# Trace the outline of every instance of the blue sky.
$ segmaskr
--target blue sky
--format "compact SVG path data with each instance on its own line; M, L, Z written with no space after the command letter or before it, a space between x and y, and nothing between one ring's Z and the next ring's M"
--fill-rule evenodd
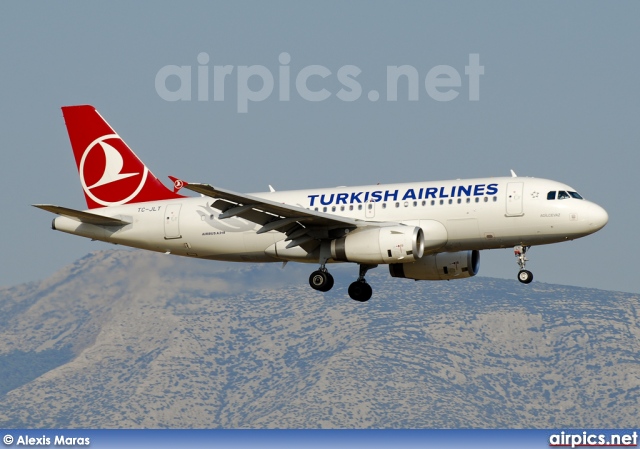
M51 203L76 208L86 207L59 106L92 103L161 180L170 175L244 192L265 191L269 183L279 190L315 187L508 175L511 168L520 175L554 179L568 184L609 211L610 223L599 233L577 241L531 249L529 265L537 281L633 292L640 292L640 279L632 269L640 245L636 236L639 155L640 61L635 53L640 41L640 5L636 2L408 2L69 2L32 4L5 1L0 16L0 129L2 133L2 204L4 208L0 285L6 286L45 277L92 250L110 246L50 231L50 215L29 206L34 203ZM275 78L274 92L263 101L249 102L247 113L238 113L239 66L265 66ZM165 101L156 89L156 75L166 65L192 67L192 101ZM225 86L225 101L213 101L213 81L208 101L197 101L198 54L207 53L210 75L216 66L234 66ZM429 96L423 82L432 67L448 65L462 75L456 99L438 102ZM420 80L418 101L408 101L406 86L400 85L397 102L386 101L386 67L403 65L415 67ZM514 278L518 269L511 250L483 251L480 276ZM322 102L303 99L295 89L296 74L309 65L325 66L332 74L308 79L310 90L327 89L332 95ZM341 101L335 94L343 87L336 76L342 66L357 66L363 94L355 101ZM465 67L476 53L485 72L479 79L479 101L471 101ZM280 56L284 52L290 55L290 101L279 101ZM171 90L180 86L175 76L165 83ZM259 91L262 83L254 77L248 87ZM368 99L371 89L381 93L378 102Z

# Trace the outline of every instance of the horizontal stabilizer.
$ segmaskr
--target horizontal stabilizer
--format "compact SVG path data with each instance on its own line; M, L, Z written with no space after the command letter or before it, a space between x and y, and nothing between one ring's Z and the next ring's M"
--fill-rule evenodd
M33 206L56 214L70 218L83 223L105 226L124 226L132 223L120 219L104 216L93 213L76 210L59 206L42 204L35 204Z

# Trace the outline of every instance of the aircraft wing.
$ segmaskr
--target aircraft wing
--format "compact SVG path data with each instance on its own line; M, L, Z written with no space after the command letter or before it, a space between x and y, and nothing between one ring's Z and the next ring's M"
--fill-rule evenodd
M257 232L258 234L274 230L287 234L287 241L291 241L288 247L298 246L313 239L328 238L331 231L339 229L343 230L366 226L384 226L390 224L363 221L310 210L249 195L242 194L204 184L194 184L185 182L183 187L206 196L216 199L212 206L222 211L219 218L239 217L262 226Z
M72 209L59 206L43 204L35 204L33 206L56 214L70 218L83 223L105 226L124 226L132 223L120 219Z

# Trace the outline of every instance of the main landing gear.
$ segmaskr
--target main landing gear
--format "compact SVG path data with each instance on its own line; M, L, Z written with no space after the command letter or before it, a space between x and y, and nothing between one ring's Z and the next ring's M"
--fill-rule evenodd
M330 256L330 247L325 241L320 248L320 268L312 273L309 278L309 284L313 289L324 292L328 292L333 287L334 283L333 277L326 268L325 265Z
M334 278L327 270L323 265L319 270L315 271L310 275L309 279L309 283L312 288L319 291L326 292L332 288L334 284Z
M351 298L359 302L366 302L372 297L372 289L365 279L365 275L368 270L377 267L377 265L373 265L359 264L359 278L349 286L348 293ZM320 268L312 273L309 278L309 284L313 289L324 292L328 292L334 285L334 278L327 270L323 263Z
M366 302L371 298L372 294L372 289L370 285L366 282L365 277L366 272L370 269L377 267L377 265L373 265L359 264L359 277L355 282L351 283L348 289L349 296L354 300L361 302Z
M529 271L525 269L526 261L528 260L525 255L528 250L531 246L514 246L514 253L518 263L520 270L517 277L520 282L524 284L528 284L532 282L533 278L533 274Z

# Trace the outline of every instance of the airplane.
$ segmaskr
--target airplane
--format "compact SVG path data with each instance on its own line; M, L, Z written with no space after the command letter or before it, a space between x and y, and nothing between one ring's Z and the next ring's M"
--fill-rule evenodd
M301 262L318 264L318 269L310 273L309 284L314 289L325 293L333 287L334 279L325 266L330 263L349 262L359 264L358 278L347 289L352 300L366 302L372 297L372 288L364 279L367 271L381 265L388 265L390 276L416 280L445 280L469 278L479 273L480 250L513 247L519 269L517 279L526 285L533 280L533 274L526 269L527 252L532 246L562 242L586 236L603 228L608 221L608 214L602 207L585 199L572 187L556 181L518 176L512 171L510 177L500 177L283 191L276 191L269 185L269 192L243 194L201 183L192 183L170 176L175 188L167 188L135 154L92 105L62 106L63 114L88 209L79 210L48 204L34 204L38 208L57 214L52 223L52 229L92 239L180 256L235 262ZM182 188L201 194L196 197L179 194Z

